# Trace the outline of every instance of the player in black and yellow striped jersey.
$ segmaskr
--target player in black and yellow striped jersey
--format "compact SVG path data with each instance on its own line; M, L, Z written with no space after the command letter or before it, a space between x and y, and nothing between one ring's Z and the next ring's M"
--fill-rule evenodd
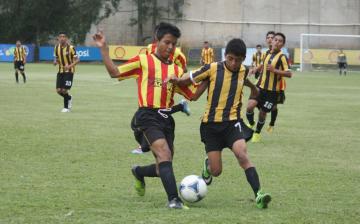
M347 58L345 54L341 48L337 57L337 61L339 68L339 75L341 76L343 72L345 77L346 76L347 70Z
M262 47L261 45L257 45L256 48L256 52L253 54L252 59L252 66L256 68L262 64L264 57L265 56L262 52ZM255 74L255 79L258 79L260 74L260 73L258 70Z
M247 112L246 116L251 127L255 125L254 116L254 108L257 107L260 109L259 118L256 128L256 130L252 138L252 142L259 142L261 137L260 134L262 128L265 122L266 117L266 113L270 112L277 105L278 101L278 97L280 97L283 82L282 80L286 77L290 78L292 74L288 66L287 59L281 50L284 45L286 41L285 35L281 33L276 33L272 42L272 48L269 54L267 54L265 59L263 65L262 73L258 81L257 86L260 90L259 95L255 98L249 99L247 108Z
M21 45L21 41L19 40L17 41L16 42L16 46L14 50L14 63L15 73L16 83L19 83L18 76L19 72L20 72L23 78L23 82L26 83L25 67L26 61L26 57L27 53L25 47Z
M206 41L204 42L204 46L201 53L201 59L200 61L202 65L209 64L213 62L214 62L214 52L213 47L212 49L209 45L209 43L210 42Z
M75 65L79 62L79 58L77 54L74 46L68 43L68 38L65 32L59 32L58 39L59 43L54 47L54 65L59 65L58 74L57 72L56 90L58 94L64 98L64 107L60 112L70 112L72 105L72 97L69 93L73 83L73 78L75 70Z
M207 104L200 128L201 139L205 146L207 157L204 161L202 176L206 183L210 185L212 181L212 176L219 176L222 171L222 164L221 155L223 148L229 147L232 150L240 165L244 170L248 181L255 194L257 207L262 208L266 208L271 199L270 195L260 190L260 181L256 170L254 166L250 161L247 154L246 145L246 141L251 138L253 131L244 124L240 114L243 88L244 84L252 89L252 95L257 95L257 89L247 78L248 69L242 63L246 56L246 44L240 39L232 39L227 45L225 51L225 61L206 64L198 70L191 72L181 78L176 77L172 77L169 81L179 85L188 85L192 82L197 83L208 80L208 91Z

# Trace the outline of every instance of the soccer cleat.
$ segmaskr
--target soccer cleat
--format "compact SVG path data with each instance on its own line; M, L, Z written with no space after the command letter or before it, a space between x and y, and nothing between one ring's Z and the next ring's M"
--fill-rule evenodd
M72 107L73 97L74 96L70 95L71 98L68 102L68 108L71 109Z
M139 147L131 151L132 154L141 154L145 153L143 152L141 147Z
M269 125L267 129L267 132L271 134L271 132L272 134L274 130L274 126Z
M64 108L60 111L63 113L71 112L70 111L70 109L66 108Z
M208 169L208 165L209 163L208 158L205 158L203 165L202 176L203 180L205 181L206 185L210 185L212 181L212 176Z
M263 209L267 208L269 203L270 203L271 199L271 195L267 193L263 193L260 189L257 194L256 201L256 206L261 209Z
M180 198L175 198L171 200L168 203L168 208L175 209L183 209L188 210L189 208L188 206L184 205L184 204L181 200Z
M187 101L184 99L183 98L180 102L180 104L184 105L183 106L183 108L182 112L186 114L188 116L190 116L191 112L190 113L190 108Z
M251 140L251 142L256 143L260 142L261 138L261 137L260 133L257 133L255 132L252 137Z
M132 173L135 178L135 189L138 195L140 196L144 196L145 194L145 182L143 177L141 178L136 172L136 168L140 166L133 166L131 170Z

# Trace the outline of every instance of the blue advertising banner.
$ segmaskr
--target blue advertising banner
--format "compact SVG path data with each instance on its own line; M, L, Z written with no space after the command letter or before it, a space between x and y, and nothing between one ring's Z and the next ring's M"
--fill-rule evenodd
M94 47L86 47L78 46L80 47L75 47L77 53L80 59L80 61L100 61L102 60L100 52L98 48ZM39 56L39 60L42 61L52 61L54 58L54 47L49 47L51 46L47 47L40 47Z
M14 50L16 46L15 44L0 44L0 61L7 62L13 62L14 60ZM27 62L33 62L34 60L34 46L32 45L23 45L25 48L27 52L27 54L26 58Z

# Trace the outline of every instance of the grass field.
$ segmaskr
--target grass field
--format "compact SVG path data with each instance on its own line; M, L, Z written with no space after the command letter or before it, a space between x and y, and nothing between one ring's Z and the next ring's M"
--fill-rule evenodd
M360 108L360 73L351 73L346 77L339 77L335 71L331 73L296 73L288 83L286 104L279 107L279 115L275 132L270 135L264 129L262 142L257 144L248 143L248 151L259 172L263 189L272 194L273 199L268 210L258 210L252 200L253 193L230 150L224 150L223 156L224 170L222 175L214 180L205 199L194 205L187 211L173 211L166 208L166 196L159 179L147 179L147 193L143 198L138 197L133 189L133 179L129 168L134 164L147 164L154 161L151 154L131 155L130 150L137 146L130 128L130 121L137 107L135 81L129 80L119 83L110 79L101 65L78 65L72 92L75 99L72 113L61 113L62 99L55 92L55 68L49 64L27 64L28 84L15 84L12 65L1 63L0 68L0 223L147 223L358 223L360 219L360 119L358 115ZM204 151L199 135L200 118L205 104L205 96L197 102L191 103L192 116L188 117L181 113L174 115L176 122L176 131L174 168L178 183L185 175L200 174Z

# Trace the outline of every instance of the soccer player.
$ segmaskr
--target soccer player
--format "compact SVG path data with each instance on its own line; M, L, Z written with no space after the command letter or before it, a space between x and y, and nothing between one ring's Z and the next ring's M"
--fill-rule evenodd
M272 47L270 51L266 56L263 64L262 73L257 84L260 91L258 97L249 99L247 107L247 111L246 115L250 126L253 127L255 126L254 115L254 108L258 107L260 111L259 114L259 118L256 127L256 129L251 141L254 142L258 142L262 139L260 133L265 122L266 117L266 113L270 112L276 106L278 102L278 98L282 97L281 93L283 81L284 77L290 77L293 75L289 69L287 59L281 50L284 45L286 41L286 36L282 33L276 33L272 42Z
M253 131L245 125L241 117L241 106L243 87L245 85L251 88L251 95L257 95L257 89L247 78L248 69L242 63L246 56L246 44L240 39L232 39L226 46L224 62L215 62L210 64L206 64L197 71L191 72L189 76L183 76L182 78L172 77L169 81L181 85L187 85L192 82L197 83L204 80L209 80L207 104L200 128L201 139L205 146L207 157L204 162L202 177L209 186L212 181L212 176L218 177L222 171L222 150L227 147L232 150L240 165L244 170L248 181L255 194L257 208L267 208L268 204L271 200L270 194L263 192L260 188L260 181L256 169L248 157L246 143L245 141L251 138Z
M341 76L344 71L344 73L345 77L346 76L347 70L347 59L345 54L341 48L340 50L337 58L337 62L339 67L339 75Z
M149 145L147 143L143 136L142 132L136 129L134 125L135 118L134 116L131 123L131 127L134 132L135 139L136 139L139 144L139 146L131 151L132 154L142 154L146 152L150 151ZM171 61L183 69L184 72L188 71L187 70L187 61L185 56L181 51L180 49L176 47L171 53L169 56L169 60ZM180 111L184 113L188 116L190 116L190 108L187 101L184 99L182 99L179 104L173 106L165 113L170 114L180 112ZM146 54L154 54L156 51L157 42L156 38L156 34L158 29L162 24L162 22L155 27L153 37L153 42L147 46Z
M213 48L211 48L209 47L209 43L208 41L204 41L203 49L202 50L201 55L201 59L200 61L201 65L210 64L213 62L214 62L214 52Z
M155 53L149 55L141 54L131 59L126 63L117 67L113 63L109 56L109 52L104 34L100 31L93 36L96 44L100 49L104 64L110 76L121 80L129 78L136 78L138 89L138 100L139 108L135 115L135 128L142 131L155 157L155 163L145 166L134 166L131 170L135 178L135 188L139 196L144 196L145 192L145 177L160 177L168 198L168 207L174 209L188 209L179 197L172 163L174 151L174 132L175 124L172 116L163 112L172 107L174 93L177 91L189 99L192 93L190 89L186 87L181 87L165 82L170 75L182 76L183 70L169 60L169 56L176 46L177 40L180 36L180 31L176 26L166 23L162 23L156 32L157 44Z
M23 82L26 83L25 67L26 61L26 57L27 53L25 47L21 45L21 41L19 40L16 41L16 46L14 50L14 63L15 73L16 83L19 83L18 75L20 72L23 78Z
M75 70L75 66L79 63L79 58L77 54L74 46L69 44L67 34L64 32L60 32L58 35L58 39L59 43L54 47L54 65L59 65L59 69L57 75L56 86L56 90L59 95L63 97L64 101L64 108L60 111L65 113L70 111L72 107L72 96L68 93L73 84L73 78Z
M252 59L252 65L255 69L256 68L261 65L261 62L262 64L264 54L260 51L262 51L262 47L261 45L257 45L256 48L256 52L253 54ZM258 70L255 74L255 79L259 79L258 78L260 74L260 73Z

